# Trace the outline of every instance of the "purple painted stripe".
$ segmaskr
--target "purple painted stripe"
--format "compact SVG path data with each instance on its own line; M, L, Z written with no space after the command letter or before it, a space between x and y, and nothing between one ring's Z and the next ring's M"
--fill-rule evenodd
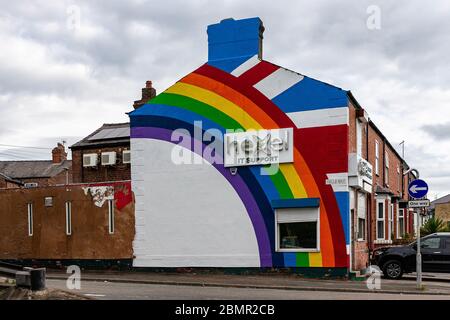
M215 167L229 182L233 187L241 199L246 208L252 223L258 243L261 267L272 267L272 256L269 237L262 214L252 194L242 178L238 174L234 176L221 164L211 163L211 159L204 159ZM166 141L172 143L171 138L172 131L167 129L151 127L131 127L131 138L149 138ZM206 155L211 155L211 151L202 141L202 152Z

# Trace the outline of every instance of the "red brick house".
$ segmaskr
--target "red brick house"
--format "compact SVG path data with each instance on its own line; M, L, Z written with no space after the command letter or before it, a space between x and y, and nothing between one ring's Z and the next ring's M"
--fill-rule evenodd
M409 198L407 188L409 182L415 178L408 165L402 157L355 99L353 99L349 113L349 168L353 168L353 172L349 172L350 200L352 231L354 235L351 248L353 263L355 270L361 270L368 265L370 253L375 247L391 245L405 238L414 236L415 229L413 209L408 209L407 205Z
M129 180L131 179L130 166L130 136L129 123L117 123L115 124L105 124L83 139L71 146L72 158L73 182L78 183L104 182Z
M9 161L0 161L0 188L10 188L23 186L28 187L38 187L68 184L72 182L72 162L68 160L64 145L58 143L56 147L52 150L52 160L31 160Z

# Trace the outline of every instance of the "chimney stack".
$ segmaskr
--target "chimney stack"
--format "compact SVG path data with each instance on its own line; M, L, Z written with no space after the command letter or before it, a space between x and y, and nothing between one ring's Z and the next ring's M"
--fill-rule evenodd
M143 105L156 96L156 91L152 86L152 81L148 80L146 83L145 88L142 88L142 97L140 100L134 101L133 107L135 108L133 109L137 109Z
M225 19L216 24L209 25L207 28L208 40L208 64L221 69L227 72L231 72L235 68L254 56L262 60L263 42L263 37L264 27L262 21L257 17L254 18L250 18L238 20L234 20L233 18Z
M67 160L67 153L66 153L64 145L60 143L57 143L57 147L53 148L52 153L52 162L56 164L56 163L60 163L65 160Z

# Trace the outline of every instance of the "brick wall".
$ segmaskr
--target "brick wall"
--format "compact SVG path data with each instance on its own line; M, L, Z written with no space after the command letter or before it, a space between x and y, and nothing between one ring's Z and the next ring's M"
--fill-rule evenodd
M442 204L436 204L435 209L435 216L447 222L450 222L450 203L444 203Z
M123 164L122 159L122 151L130 149L129 145L110 147L72 150L72 159L73 181L75 183L104 182L102 181L117 181L130 180L131 178L130 164ZM111 151L116 151L117 161L115 166L104 166L100 164L93 168L87 167L83 167L83 154L95 153L99 155L99 160L101 152L107 152Z
M114 187L114 216L115 228L113 233L109 233L108 205L106 201L102 204L96 203L90 193L86 194L83 188L88 187L88 185L77 186L73 185L57 187L47 187L27 189L10 189L0 190L0 246L0 259L131 259L133 255L132 242L135 234L134 211L134 200L132 195L130 182L116 182L107 185ZM66 201L70 201L72 205L72 235L66 235L66 218L65 209ZM29 236L28 208L27 203L33 203L33 234ZM52 197L52 206L45 206L45 197Z

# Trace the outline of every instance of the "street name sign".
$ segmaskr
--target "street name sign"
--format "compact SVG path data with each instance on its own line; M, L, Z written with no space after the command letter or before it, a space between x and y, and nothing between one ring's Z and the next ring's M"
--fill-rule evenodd
M427 183L423 180L419 179L414 179L416 180L411 181L408 186L408 191L409 195L413 198L418 199L425 197L428 192L428 187Z
M429 207L430 205L430 200L426 199L424 200L417 200L409 201L408 203L408 207L411 208L418 208Z

